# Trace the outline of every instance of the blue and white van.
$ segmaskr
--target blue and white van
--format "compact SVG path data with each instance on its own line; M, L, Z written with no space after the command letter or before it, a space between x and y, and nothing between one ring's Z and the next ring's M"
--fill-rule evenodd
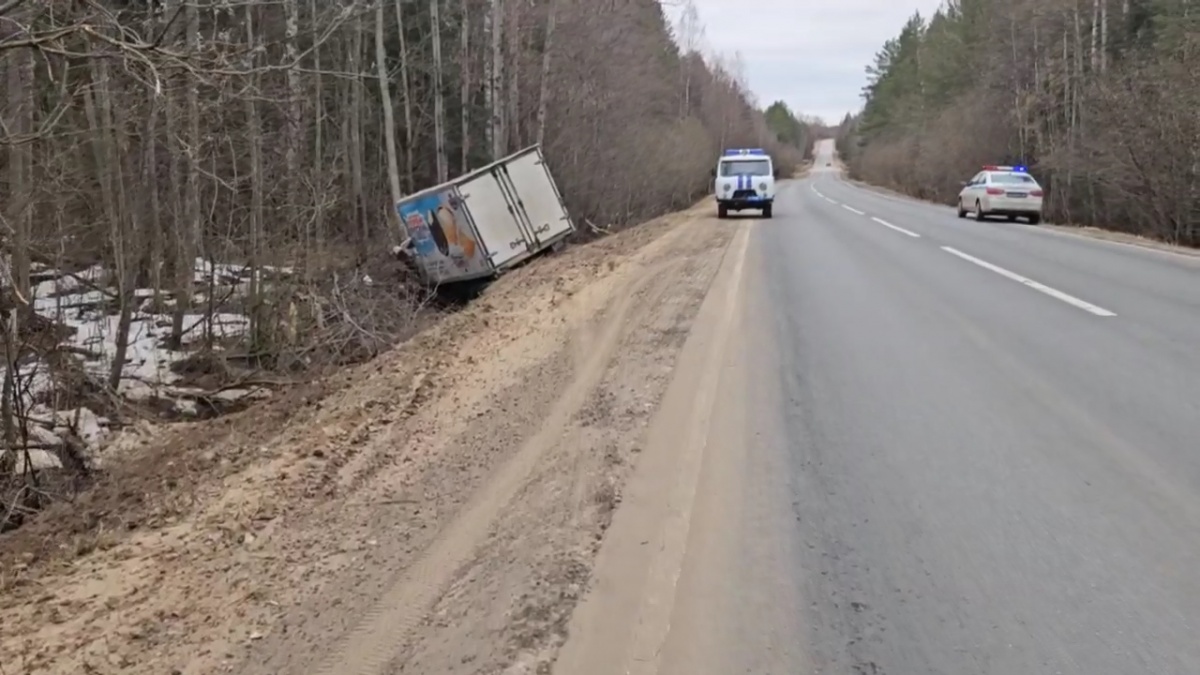
M727 218L729 211L759 210L764 218L771 218L775 189L775 174L772 159L764 149L726 149L722 155L714 172L714 187L718 208L718 218Z

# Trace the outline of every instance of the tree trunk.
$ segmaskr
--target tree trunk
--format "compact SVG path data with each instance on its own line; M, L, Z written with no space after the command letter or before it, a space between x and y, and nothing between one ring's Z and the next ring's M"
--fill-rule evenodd
M185 225L177 232L178 264L176 271L175 298L176 302L173 317L170 344L177 349L181 346L185 315L191 309L194 290L196 260L201 257L201 211L199 191L199 156L201 145L198 79L190 76L186 93L187 141L186 153L185 198ZM200 20L198 3L185 1L187 54L198 53L200 44L199 29Z
M507 154L507 132L502 89L505 78L503 28L504 0L492 0L490 16L491 28L491 46L492 50L490 79L489 83L492 153L493 161Z
M397 19L397 29L400 52L400 70L405 132L405 172L406 188L409 193L415 192L414 132L412 92L409 68L409 58L402 6L407 0L396 0L394 7Z
M0 395L0 414L5 447L12 451L0 454L0 475L10 476L17 467L18 459L15 449L20 446L19 425L24 426L19 419L23 412L17 379L19 368L20 345L19 314L15 307L5 312L3 345L5 358L5 371L3 381L3 389ZM22 459L28 464L28 449L25 449ZM0 526L8 524L0 522Z
M249 73L250 91L244 98L250 161L249 176L251 191L251 201L249 215L249 237L247 261L250 277L248 293L249 329L252 353L256 353L265 349L265 333L263 324L263 307L260 252L264 218L264 197L262 149L262 123L256 100L262 94L261 74L255 71L257 66L256 3L246 3L244 16L246 36L249 53L246 66ZM208 321L213 321L210 314Z
M471 91L470 34L470 25L469 0L461 0L460 51L460 127L461 149L460 172L464 174L470 170L470 150L471 142L470 125Z
M324 96L324 80L322 70L322 52L320 44L314 44L313 49L314 74L312 99L315 107L314 116L313 171L314 209L311 225L307 232L305 247L309 257L305 269L307 280L311 281L317 262L322 259L325 243L325 204L326 198L325 187L324 142L325 117ZM318 0L310 0L310 16L317 17Z
M299 27L299 13L298 0L283 0L285 27L285 50L287 97L284 109L284 135L286 203L282 213L294 228L298 239L303 239L302 211L299 207L301 187L300 153L303 143L303 114L304 90L300 78L300 57L298 41Z
M118 138L123 132L112 98L112 85L109 74L107 59L102 55L91 59L90 63L94 94L85 90L85 111L92 129L92 146L102 204L109 227L110 244L113 254L113 268L117 281L120 311L113 359L109 366L107 385L111 391L118 391L124 369L132 311L134 272L131 268L129 252L131 233L128 224L131 215L125 192L125 157Z
M163 235L164 230L160 194L160 180L158 166L158 130L161 102L157 97L149 102L150 108L147 114L146 128L144 141L145 147L144 158L145 189L149 202L149 216L146 231L147 246L143 266L148 271L156 305L162 288L161 279L161 269L164 256Z
M439 183L448 181L448 162L446 146L446 118L444 88L444 75L441 44L440 0L429 0L433 58L433 79L435 156L437 179Z
M520 3L510 3L512 15L508 17L509 25L508 36L509 40L506 73L508 77L508 91L507 98L508 110L505 116L506 123L507 151L518 147L523 143L522 134L520 95L521 73L521 41Z
M347 153L350 161L352 199L360 256L364 261L369 255L369 244L370 240L369 225L365 212L365 202L363 172L362 116L363 112L363 84L360 76L363 26L361 17L356 16L351 26L352 36L348 60L349 72L353 74L351 81L351 103L348 113L349 133Z
M385 152L386 156L390 194L393 205L401 199L401 193L398 161L396 152L394 127L395 123L393 107L388 77L387 56L384 37L385 17L384 6L381 1L376 7L375 26L375 52L381 104L384 121ZM389 218L395 228L402 227L398 215L394 208L388 208ZM398 233L399 229L393 230Z
M540 146L544 144L549 92L549 84L551 69L551 62L556 21L557 0L549 0L549 5L547 9L546 34L541 66L539 98L538 102L537 117L536 143Z
M17 142L9 147L9 195L4 199L8 221L12 223L11 260L10 271L12 276L13 290L19 298L30 301L30 244L32 217L33 188L30 174L32 170L32 137L35 100L33 96L33 53L21 47L8 52L7 82L9 113L12 120L12 133Z
M1108 42L1108 0L1099 0L1100 4L1100 40L1101 44L1100 53L1100 72L1104 74L1107 70Z

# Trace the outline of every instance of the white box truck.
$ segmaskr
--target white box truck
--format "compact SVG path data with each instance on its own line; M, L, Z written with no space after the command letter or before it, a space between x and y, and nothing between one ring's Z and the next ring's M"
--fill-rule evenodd
M571 234L575 229L540 149L535 145L446 183L429 188L404 198L395 205L409 242L407 252L424 280L434 286L491 278L550 248Z

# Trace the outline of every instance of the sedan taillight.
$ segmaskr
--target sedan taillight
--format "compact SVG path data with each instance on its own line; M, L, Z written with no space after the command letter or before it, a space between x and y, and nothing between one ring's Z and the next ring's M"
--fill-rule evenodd
M1003 195L1005 191L1001 188L997 187L988 187L985 192L990 195Z
M1045 195L1044 194L1043 190L1039 189L1035 189L1030 192L1030 195L1036 197L1042 197Z

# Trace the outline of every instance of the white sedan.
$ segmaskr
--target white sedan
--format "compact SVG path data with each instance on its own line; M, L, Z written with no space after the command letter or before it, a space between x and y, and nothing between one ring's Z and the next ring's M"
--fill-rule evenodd
M968 212L973 212L977 221L982 221L989 216L1002 216L1013 222L1018 218L1026 218L1033 226L1041 222L1044 191L1034 178L1022 167L988 165L970 180L964 183L958 199L957 211L959 218L965 218Z

